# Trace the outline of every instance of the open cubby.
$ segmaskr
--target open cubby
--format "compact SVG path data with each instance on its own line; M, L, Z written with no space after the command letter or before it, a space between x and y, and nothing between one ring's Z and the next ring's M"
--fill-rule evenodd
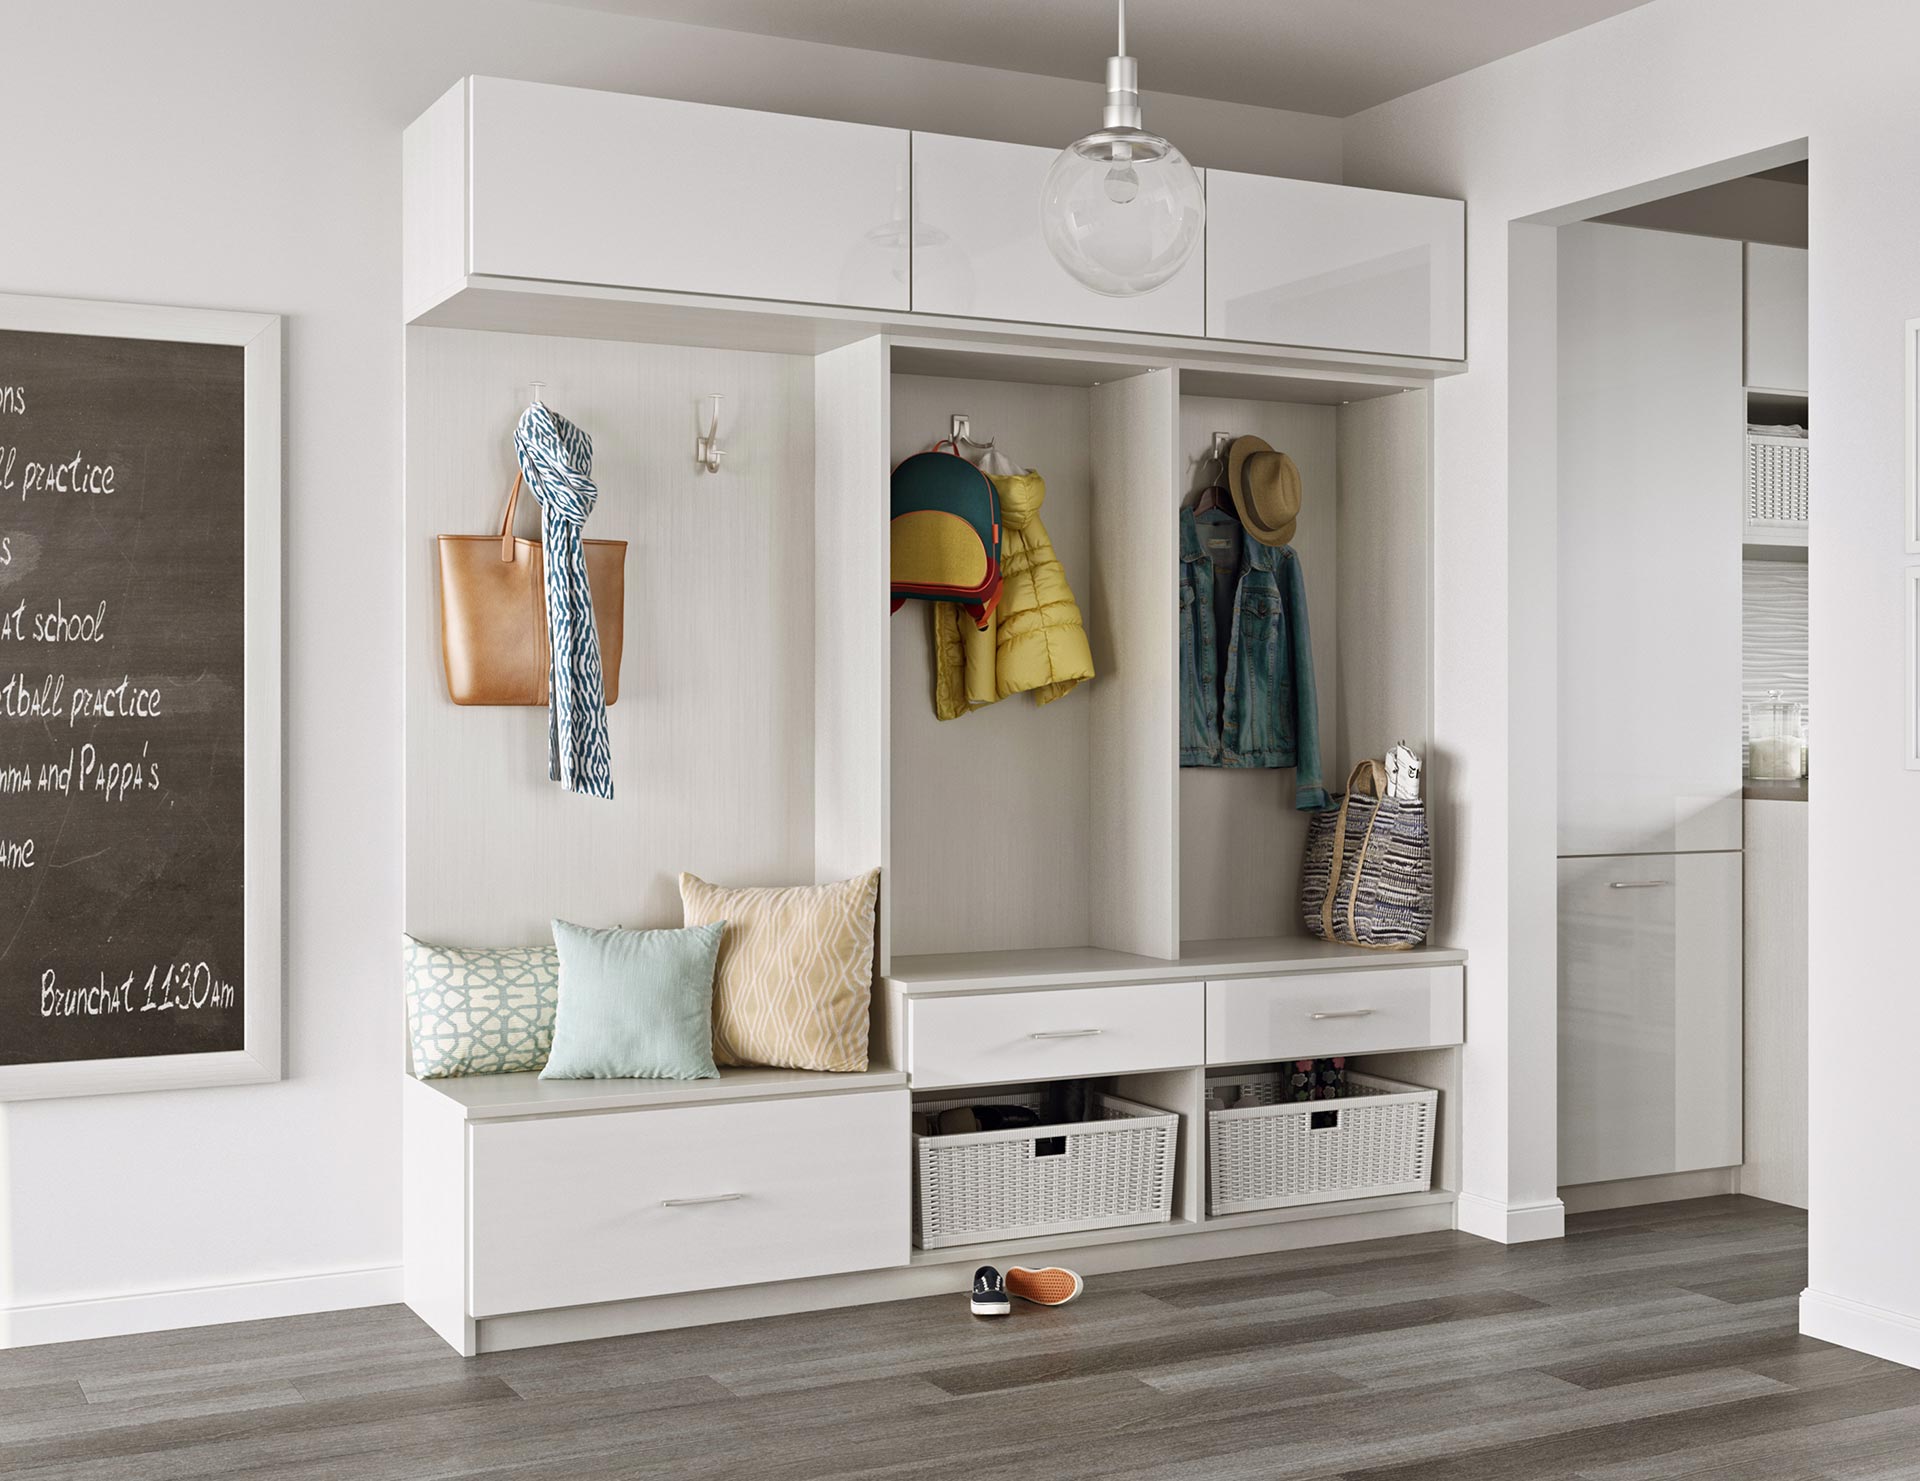
M1425 390L1282 373L1184 371L1177 365L1079 361L1017 350L892 347L887 378L889 465L947 436L954 413L968 416L972 432L1048 478L1042 517L1084 616L1097 677L1046 707L1021 694L951 721L933 712L930 617L919 602L892 616L887 633L886 953L890 962L958 954L990 956L1091 947L1173 961L1188 943L1298 937L1298 872L1309 817L1295 808L1295 771L1179 767L1178 507L1204 481L1214 431L1259 435L1299 465L1305 497L1294 547L1305 568L1318 697L1323 785L1338 792L1355 754L1378 754L1400 739L1424 751L1429 733L1430 397Z

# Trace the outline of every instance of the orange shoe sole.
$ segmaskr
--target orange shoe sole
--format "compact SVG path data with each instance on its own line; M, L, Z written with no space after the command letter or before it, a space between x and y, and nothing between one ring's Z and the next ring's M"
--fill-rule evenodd
M1081 1277L1072 1271L1057 1267L1034 1269L1014 1267L1006 1271L1005 1284L1009 1294L1037 1304L1055 1306L1070 1302L1082 1293L1084 1285Z

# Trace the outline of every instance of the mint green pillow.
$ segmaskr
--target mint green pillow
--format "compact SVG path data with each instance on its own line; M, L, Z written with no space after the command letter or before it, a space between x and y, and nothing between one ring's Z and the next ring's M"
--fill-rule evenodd
M559 997L551 1052L542 1079L650 1078L684 1080L719 1077L712 1053L711 1023L714 973L725 921L677 930L590 929L556 919L551 923L559 959Z
M547 1062L551 1045L559 978L558 958L553 947L456 948L431 944L403 937L408 1016L414 1074L426 1078L536 1071Z

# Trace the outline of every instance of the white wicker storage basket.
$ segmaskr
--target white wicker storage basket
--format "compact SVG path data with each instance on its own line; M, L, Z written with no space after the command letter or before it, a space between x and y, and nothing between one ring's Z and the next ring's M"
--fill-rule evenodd
M1749 434L1747 438L1746 525L1751 528L1804 527L1808 522L1808 439Z
M1348 1071L1345 1097L1304 1103L1273 1103L1282 1077L1273 1072L1241 1071L1207 1078L1209 1213L1220 1215L1328 1201L1426 1190L1430 1187L1438 1091ZM1229 1102L1220 1092L1231 1087L1239 1091L1233 1109L1215 1109Z
M1082 1123L942 1136L913 1135L916 1170L916 1246L925 1249L1170 1220L1179 1115L1096 1091L1089 1102L1097 1119ZM1041 1092L991 1095L993 1103L1043 1106ZM916 1111L940 1111L984 1098L917 1103Z

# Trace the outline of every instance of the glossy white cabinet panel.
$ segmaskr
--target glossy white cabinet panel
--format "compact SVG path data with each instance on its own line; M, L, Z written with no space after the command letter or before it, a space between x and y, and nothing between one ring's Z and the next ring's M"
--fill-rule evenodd
M914 1088L964 1086L1193 1066L1202 1063L1204 995L1200 981L915 998L907 1004L907 1066Z
M1737 1165L1742 1160L1742 860L1738 852L1561 859L1559 866L1559 1182L1565 1186Z
M1558 854L1736 850L1741 842L1742 529L1744 513L1744 408L1740 377L1741 313L1740 243L1662 232L1583 223L1559 232L1558 613Z
M1208 172L1206 328L1210 338L1454 359L1465 357L1465 205L1460 201L1213 170Z
M1464 1038L1464 971L1457 964L1211 980L1207 984L1207 1059L1210 1064L1241 1063L1264 1059L1321 1056L1455 1045Z
M1746 325L1745 382L1748 387L1805 393L1808 387L1808 250L1750 242L1746 246Z
M909 1249L908 1093L902 1089L665 1110L643 1110L484 1123L470 1128L471 1315L480 1317L905 1264Z
M905 310L909 302L906 224L910 162L908 133L902 130L478 76L470 81L470 273L661 290Z
M1200 337L1205 331L1205 261L1199 249L1180 272L1156 291L1134 298L1112 298L1085 288L1054 260L1041 233L1040 204L1043 181L1058 151L1050 148L915 132L912 142L914 223L912 308L915 312Z

